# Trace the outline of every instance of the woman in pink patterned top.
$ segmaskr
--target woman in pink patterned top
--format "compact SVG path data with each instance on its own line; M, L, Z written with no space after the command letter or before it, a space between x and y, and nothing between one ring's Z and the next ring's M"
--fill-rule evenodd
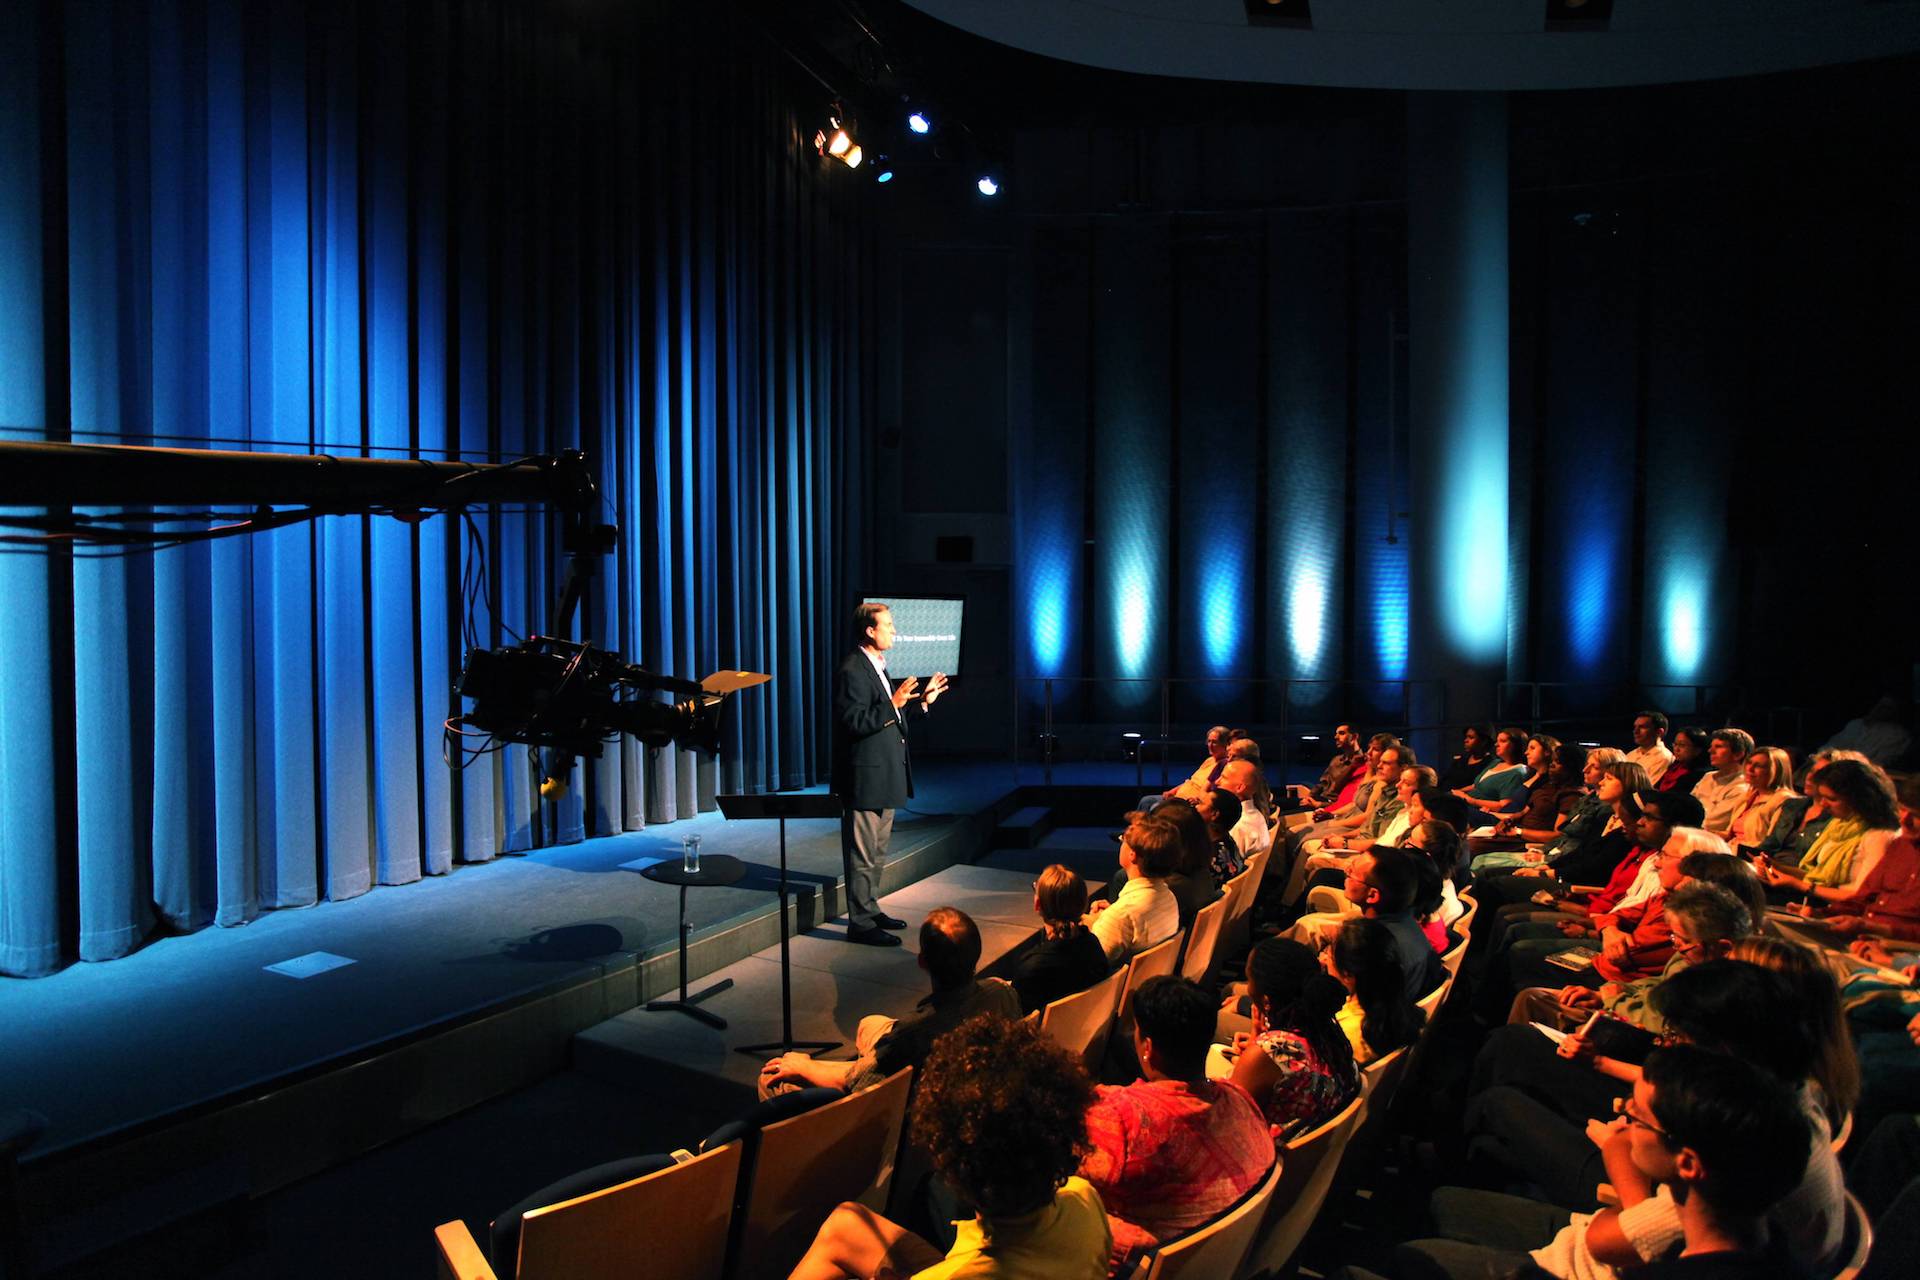
M1359 1092L1359 1076L1350 1043L1334 1018L1346 1001L1346 988L1323 973L1314 950L1301 943L1277 937L1260 942L1249 957L1247 971L1253 1031L1235 1035L1233 1079L1258 1102L1277 1139L1319 1125L1343 1109Z

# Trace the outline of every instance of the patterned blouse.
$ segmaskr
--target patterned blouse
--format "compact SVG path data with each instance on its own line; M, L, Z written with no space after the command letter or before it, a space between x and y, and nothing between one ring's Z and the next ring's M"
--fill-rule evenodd
M1332 1065L1324 1062L1305 1038L1290 1030L1270 1029L1257 1036L1254 1042L1280 1071L1280 1078L1272 1085L1266 1097L1258 1099L1277 1139L1289 1130L1313 1128L1334 1116L1356 1096L1359 1086L1358 1072L1351 1059Z

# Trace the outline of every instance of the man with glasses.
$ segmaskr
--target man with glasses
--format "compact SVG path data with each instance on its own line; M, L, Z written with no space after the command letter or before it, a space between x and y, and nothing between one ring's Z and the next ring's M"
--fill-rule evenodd
M1800 1102L1783 1082L1736 1058L1686 1045L1652 1052L1631 1097L1619 1099L1618 1116L1611 1124L1594 1121L1608 1178L1620 1205L1585 1214L1512 1195L1453 1187L1436 1190L1430 1210L1440 1236L1395 1247L1395 1274L1404 1277L1550 1276L1584 1280L1631 1268L1637 1280L1769 1280L1806 1276L1767 1217L1801 1184L1813 1132Z
M1418 874L1413 859L1424 854L1391 846L1379 845L1354 856L1346 868L1343 892L1363 917L1377 920L1387 928L1403 970L1408 996L1416 1000L1436 987L1446 974L1438 955L1414 918L1411 910L1418 891ZM1305 915L1281 936L1318 947L1327 946L1350 914L1318 911Z

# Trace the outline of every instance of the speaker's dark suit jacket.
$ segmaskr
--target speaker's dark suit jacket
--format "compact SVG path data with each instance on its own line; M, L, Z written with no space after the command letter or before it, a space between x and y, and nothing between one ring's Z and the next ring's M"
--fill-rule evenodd
M908 703L908 711L897 713L891 701L891 691L863 650L855 649L843 660L835 675L833 689L834 710L831 773L832 789L848 809L881 810L901 807L913 793L905 718L918 703Z

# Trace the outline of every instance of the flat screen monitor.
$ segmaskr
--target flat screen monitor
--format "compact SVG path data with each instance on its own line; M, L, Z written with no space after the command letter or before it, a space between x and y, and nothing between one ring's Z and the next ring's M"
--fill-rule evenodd
M863 603L883 603L891 610L894 626L894 642L887 656L888 675L897 680L908 676L929 677L939 671L955 677L960 674L964 604L962 597L888 596L869 593L861 597Z

